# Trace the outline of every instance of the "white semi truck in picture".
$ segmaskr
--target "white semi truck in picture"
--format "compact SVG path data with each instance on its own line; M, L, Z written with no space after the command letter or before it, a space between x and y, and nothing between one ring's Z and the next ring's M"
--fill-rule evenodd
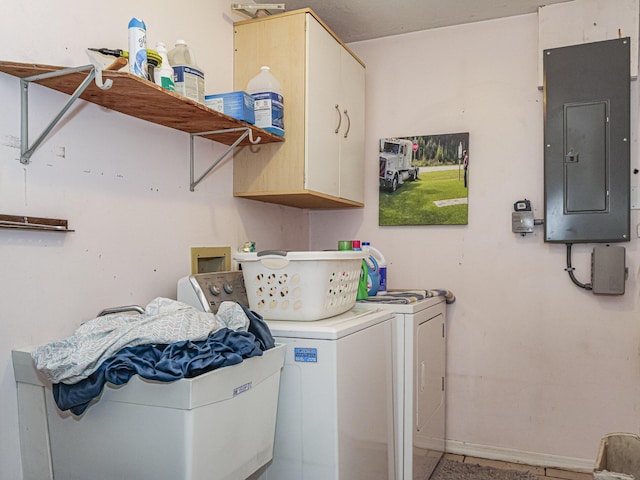
M412 166L413 142L409 140L390 138L382 138L380 142L379 167L379 187L394 192L398 186L409 180L414 180L418 179L419 173L419 167Z

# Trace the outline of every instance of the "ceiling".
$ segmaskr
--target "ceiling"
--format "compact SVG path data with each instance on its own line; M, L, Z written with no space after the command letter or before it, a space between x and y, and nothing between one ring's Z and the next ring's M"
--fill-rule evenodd
M344 43L348 43L430 29L531 13L535 13L539 6L564 2L569 0L282 0L287 11L302 8L311 8L336 34ZM257 0L257 4L267 2Z

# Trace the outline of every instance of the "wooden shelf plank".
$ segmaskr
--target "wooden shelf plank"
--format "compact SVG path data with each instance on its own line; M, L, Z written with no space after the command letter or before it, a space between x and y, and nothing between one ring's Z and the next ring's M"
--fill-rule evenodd
M0 214L0 228L10 229L33 230L60 232L73 232L74 230L69 229L67 220L61 219L56 219L40 217L23 216Z
M89 102L153 123L161 125L188 133L196 133L208 131L245 127L251 128L254 139L261 137L261 143L283 142L283 138L259 128L211 109L195 101L164 89L149 81L125 72L103 71L103 80L112 79L113 85L109 90L101 90L93 81L80 97ZM60 70L66 67L0 61L0 71L21 78ZM87 72L78 72L34 82L52 89L71 95L77 87L87 76ZM228 145L233 144L240 135L236 132L207 135L202 137ZM251 145L247 137L240 145Z
M363 203L353 201L336 197L308 190L300 190L302 191L284 192L265 192L235 193L234 196L249 199L301 208L318 209L327 209L360 208L364 207Z

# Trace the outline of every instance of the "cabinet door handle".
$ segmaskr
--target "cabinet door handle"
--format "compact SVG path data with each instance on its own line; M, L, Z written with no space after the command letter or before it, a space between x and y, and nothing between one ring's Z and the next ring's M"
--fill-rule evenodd
M348 112L345 108L344 113L348 122L346 132L345 130L344 138L347 138L350 130L350 118L348 114Z
M338 113L338 115L339 121L334 133L338 134L341 124L341 122L342 118L338 103L337 105L336 103L335 108Z

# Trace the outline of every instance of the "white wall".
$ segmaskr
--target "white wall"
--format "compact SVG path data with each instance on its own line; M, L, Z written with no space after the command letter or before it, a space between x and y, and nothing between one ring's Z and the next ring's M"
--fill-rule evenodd
M191 246L231 246L233 250L247 239L255 240L260 248L307 249L308 223L306 211L232 198L232 160L226 160L198 185L195 192L189 192L189 142L186 134L80 102L33 156L31 165L23 166L19 161L20 104L18 79L0 72L0 213L67 219L75 232L63 234L0 229L0 479L12 480L21 478L15 386L10 356L11 348L44 343L71 334L76 327L105 307L132 304L144 305L157 296L175 297L176 280L189 273ZM74 66L88 64L84 47L127 48L127 23L133 15L146 21L150 47L160 40L171 45L176 38L185 38L196 51L199 65L205 72L208 93L232 91L232 20L227 0L192 1L179 8L175 2L138 1L85 2L70 0L51 2L29 2L6 0L0 18L0 60ZM32 85L30 101L32 139L57 112L68 96ZM226 147L202 139L198 144L196 172L202 172Z
M524 452L527 461L539 459L561 465L592 466L601 435L613 431L640 431L640 362L639 255L636 235L637 211L632 211L632 241L625 244L629 273L625 296L597 296L574 285L565 271L565 245L545 244L541 227L525 238L510 232L512 203L525 197L532 201L538 218L543 218L543 97L537 86L537 18L535 14L350 44L367 65L366 123L366 208L362 211L312 212L310 232L311 249L334 248L338 237L370 240L389 260L388 281L390 288L445 288L454 291L458 301L449 307L447 421L449 446L457 451L511 457ZM467 226L378 227L377 148L380 137L450 133L470 132L469 222ZM573 261L578 279L589 282L589 256L593 245L576 245ZM632 82L632 169L637 167L637 82Z
M572 285L564 271L564 246L544 244L541 230L524 238L510 232L510 217L513 201L529 197L542 218L542 96L536 85L537 16L529 15L349 45L367 63L367 132L366 209L310 213L310 232L305 211L232 198L231 161L224 162L191 193L188 187L188 136L87 104L77 107L35 154L29 166L19 164L19 81L0 72L0 213L68 219L75 233L62 234L0 230L0 458L0 479L20 479L15 388L9 350L62 337L106 306L135 303L144 305L156 296L175 296L175 280L188 272L190 246L236 245L247 239L257 240L259 248L315 249L334 248L339 238L369 239L389 258L389 283L392 288L449 288L458 296L449 310L448 349L448 437L453 448L519 451L591 463L601 435L611 431L640 431L639 258L637 237L627 244L628 292L622 297L595 296ZM85 46L126 47L126 24L134 14L146 20L151 44L183 37L193 46L207 75L208 92L232 89L232 28L228 2L196 0L183 12L146 0L90 3L68 0L51 3L6 0L0 20L0 59L72 66L86 64ZM469 226L377 227L377 140L384 136L457 132L470 131L471 172ZM67 97L33 86L31 106L34 134L42 128ZM573 248L577 278L588 281L590 244ZM637 130L638 93L636 81L632 85L632 168L638 167ZM213 142L199 142L198 168L205 168L211 155L224 149ZM391 68L407 61L415 69ZM632 232L640 219L632 211Z

